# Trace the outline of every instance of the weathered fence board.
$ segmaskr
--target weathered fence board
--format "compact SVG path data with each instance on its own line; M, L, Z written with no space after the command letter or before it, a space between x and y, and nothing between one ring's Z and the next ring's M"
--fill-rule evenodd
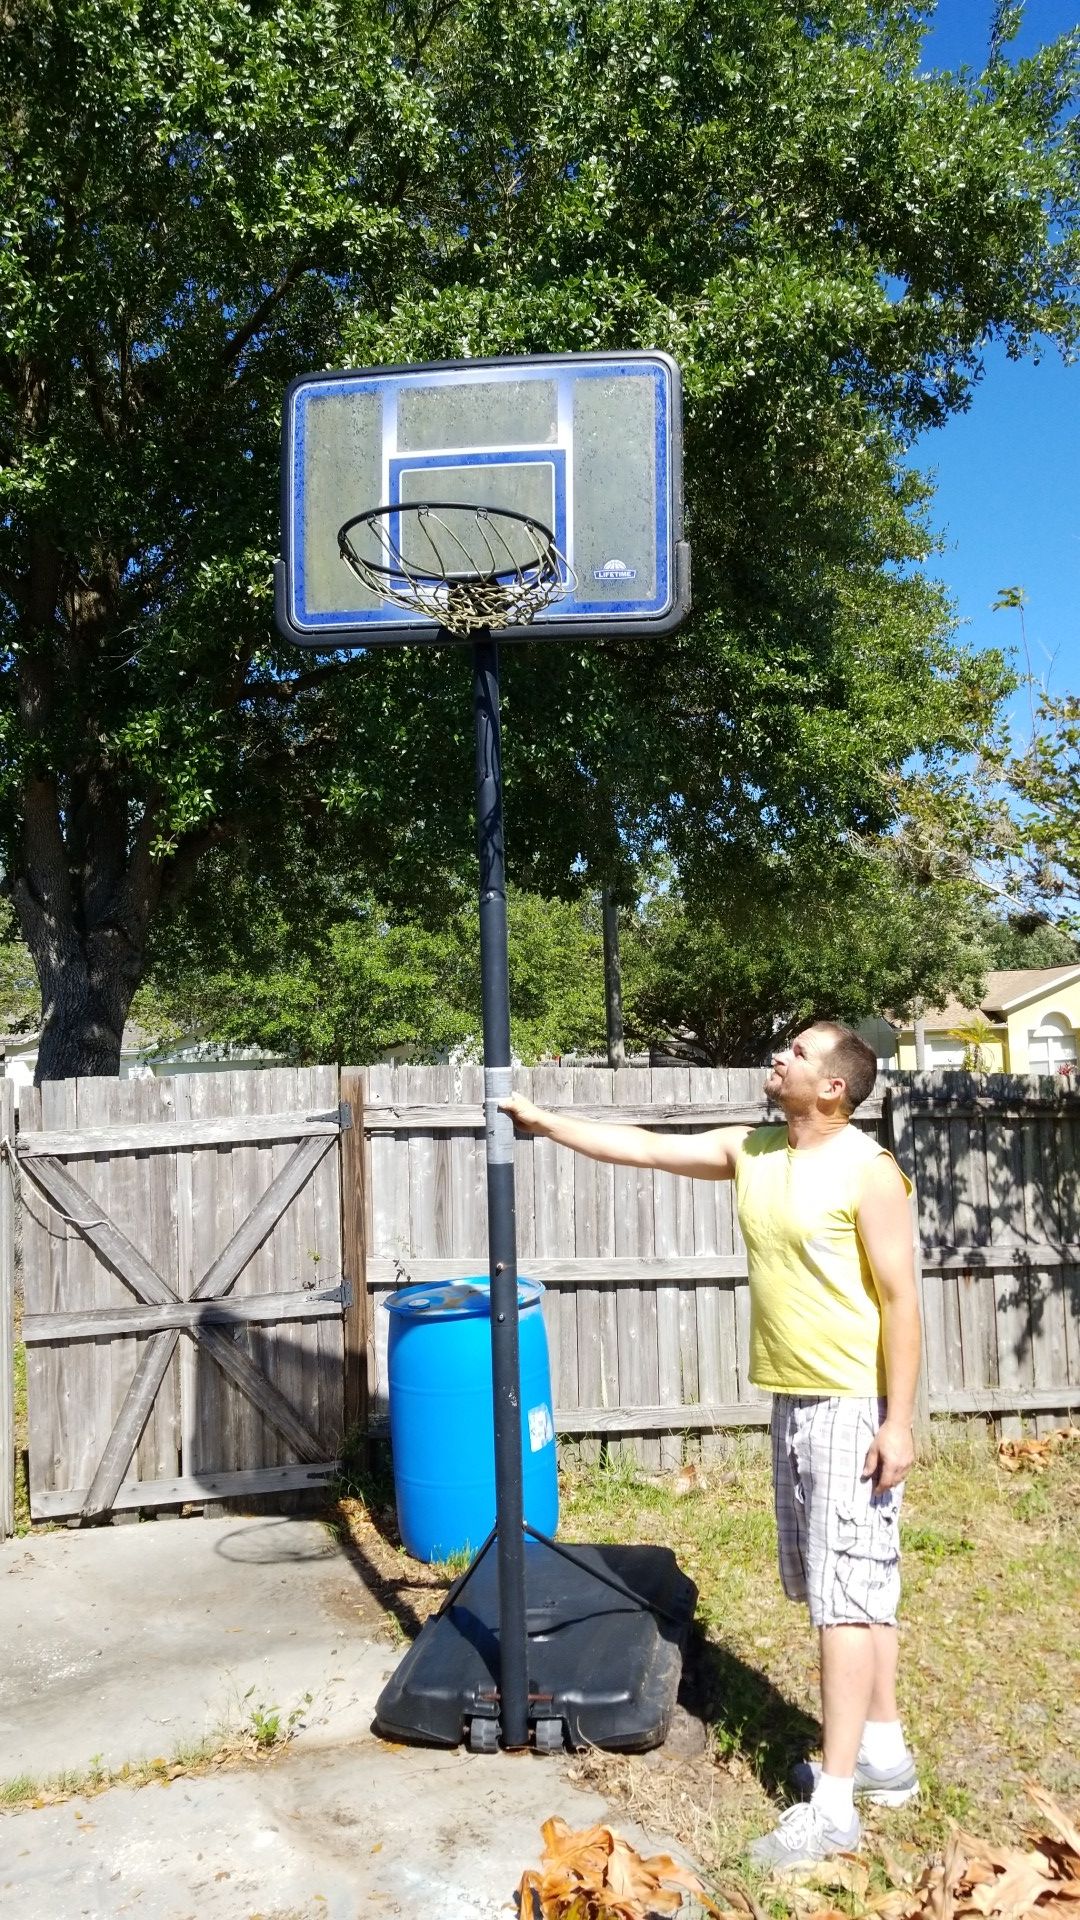
M283 1492L320 1485L338 1457L346 1421L376 1430L386 1422L387 1294L398 1285L486 1272L487 1222L480 1068L434 1067L337 1069L277 1069L146 1082L82 1080L25 1092L17 1161L25 1248L31 1511L42 1519ZM557 1425L586 1458L625 1451L647 1466L669 1470L688 1451L711 1455L723 1429L764 1425L769 1399L748 1382L748 1272L730 1184L607 1166L535 1138L515 1142L520 1270L543 1283ZM895 1151L916 1182L918 1269L926 1338L920 1403L927 1414L980 1413L1015 1431L1025 1419L1047 1427L1080 1406L1080 1095L1046 1078L894 1075L857 1118ZM764 1119L760 1072L663 1067L619 1070L554 1065L515 1073L515 1083L543 1104L610 1121L695 1130ZM11 1180L0 1168L0 1535L11 1523Z
M516 1143L520 1269L543 1283L558 1427L592 1457L600 1446L667 1468L690 1446L712 1451L718 1427L763 1424L769 1401L748 1380L749 1293L732 1185L602 1165L535 1138ZM1047 1425L1080 1401L1080 1323L1077 1304L1080 1228L1076 1176L1080 1107L1043 1080L974 1082L968 1075L896 1076L859 1113L857 1122L894 1147L917 1187L919 1278L926 1327L921 1405L926 1413L985 1412L1018 1425L1024 1415ZM370 1070L365 1122L373 1227L365 1261L383 1395L372 1400L374 1419L385 1418L385 1294L397 1284L465 1277L486 1268L480 1088L459 1069L446 1106L430 1071L384 1067ZM613 1122L698 1128L765 1118L759 1071L664 1068L619 1070L548 1067L517 1073L515 1083L544 1106ZM451 1233L435 1249L425 1184L435 1142L450 1139Z
M578 1363L577 1396L580 1403L608 1407L615 1382L612 1361L617 1341L613 1300L605 1299L600 1289L600 1275L605 1273L614 1255L614 1168L576 1155L574 1167L575 1216L574 1225L576 1260L567 1263L567 1271L574 1271L574 1333ZM601 1104L611 1101L611 1069L580 1069L578 1088L584 1101ZM596 1462L600 1451L598 1440L589 1437L582 1443L581 1456L584 1463ZM534 1256L529 1270L546 1284L545 1274ZM528 1155L528 1143L520 1143Z
M178 1082L95 1080L51 1084L24 1097L29 1148L17 1147L24 1201L31 1513L96 1519L115 1509L223 1496L226 1483L244 1494L281 1490L283 1469L298 1488L331 1471L340 1453L343 1424L343 1321L350 1294L342 1274L337 1069L320 1068L206 1075Z
M921 1227L926 1361L931 1412L995 1412L1005 1433L1019 1432L1025 1414L1041 1429L1079 1403L1071 1357L1077 1341L1078 1319L1074 1275L1080 1255L1080 1204L1076 1182L1080 1098L1060 1082L1034 1076L971 1076L949 1073L901 1075L893 1110L910 1107Z
M328 1468L296 1464L224 1473L203 1472L198 1475L120 1485L113 1503L113 1511L147 1510L180 1505L203 1505L208 1501L246 1501L300 1490L315 1491L326 1487ZM47 1521L68 1517L85 1498L87 1489L39 1493L34 1516Z
M344 1270L342 1283L346 1289L344 1329L344 1406L346 1434L365 1429L369 1419L368 1403L370 1307L366 1278L369 1214L364 1136L365 1077L361 1069L345 1068L340 1077L343 1129L341 1140L341 1227Z
M220 1145L239 1146L245 1142L270 1142L318 1134L335 1137L340 1127L339 1112L335 1110L323 1113L235 1114L198 1123L156 1124L152 1121L129 1127L121 1123L68 1131L19 1130L19 1151L21 1159L41 1154L57 1156L103 1153L111 1160L125 1153L144 1155L153 1149ZM120 1099L133 1098L138 1112L148 1099L154 1106L166 1083L159 1080L131 1082L140 1093L119 1095ZM111 1090L126 1084L105 1079L95 1106L109 1107ZM238 1074L237 1098L257 1097L258 1089L245 1085L251 1076ZM94 1084L88 1078L79 1083L84 1092L83 1104L88 1107Z
M158 1308L103 1308L63 1314L28 1315L23 1320L22 1337L27 1346L63 1339L99 1339L129 1333L143 1336L156 1331L200 1325L235 1327L289 1320L340 1319L343 1305L351 1304L351 1286L346 1299L340 1276L321 1290L235 1298L222 1301L189 1300Z

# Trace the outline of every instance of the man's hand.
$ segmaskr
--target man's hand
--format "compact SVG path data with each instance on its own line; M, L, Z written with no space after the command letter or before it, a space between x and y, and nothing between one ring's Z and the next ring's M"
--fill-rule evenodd
M883 1492L902 1483L915 1461L914 1439L911 1427L886 1419L876 1434L867 1454L861 1478L873 1480L876 1491Z
M516 1128L525 1133L533 1133L540 1130L544 1121L547 1117L546 1113L521 1093L514 1093L499 1102L499 1110L506 1112L510 1115Z

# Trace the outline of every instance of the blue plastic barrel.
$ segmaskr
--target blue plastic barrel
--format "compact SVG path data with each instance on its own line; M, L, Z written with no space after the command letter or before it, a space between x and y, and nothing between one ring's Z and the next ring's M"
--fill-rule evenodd
M496 1521L489 1279L485 1275L427 1286L416 1284L396 1290L384 1303L390 1315L388 1370L391 1433L398 1522L403 1544L412 1556L427 1563L479 1548ZM520 1279L518 1296L524 1512L527 1523L552 1536L558 1521L556 1452L547 1344L538 1283Z

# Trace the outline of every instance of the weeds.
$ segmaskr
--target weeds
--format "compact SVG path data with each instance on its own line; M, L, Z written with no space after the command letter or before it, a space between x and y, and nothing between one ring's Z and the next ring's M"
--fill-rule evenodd
M1062 1447L1039 1473L1003 1471L985 1423L976 1420L935 1427L909 1484L902 1523L906 1595L902 1619L901 1707L920 1765L922 1797L904 1810L867 1814L869 1858L881 1844L931 1851L941 1844L951 1818L978 1832L1017 1832L1029 1817L1022 1781L1035 1776L1066 1805L1080 1796L1080 1646L1075 1631L1080 1585L1080 1449ZM592 1755L574 1764L584 1782L620 1797L642 1824L683 1837L705 1864L731 1862L785 1801L789 1764L817 1747L819 1734L815 1636L778 1590L767 1456L755 1440L723 1445L691 1473L632 1478L625 1467L573 1468L564 1476L561 1531L568 1538L665 1542L699 1587L697 1673L711 1753L693 1768Z
M300 1703L286 1714L276 1706L258 1703L250 1707L238 1732L221 1726L202 1740L178 1742L168 1755L127 1762L118 1767L106 1767L101 1754L93 1755L85 1768L40 1777L23 1774L0 1782L0 1811L45 1807L76 1796L86 1798L119 1786L141 1789L155 1784L168 1786L178 1778L203 1774L236 1765L264 1760L288 1744L300 1727L313 1696L306 1692ZM244 1704L252 1698L253 1688L244 1697Z
M302 1723L306 1709L311 1705L314 1696L306 1691L300 1703L285 1716L279 1707L256 1703L247 1710L246 1731L258 1749L264 1752L291 1739ZM245 1706L252 1697L255 1690L253 1685L243 1697Z
M393 1478L388 1440L372 1439L356 1426L344 1435L339 1455L341 1464L339 1472L329 1484L327 1490L330 1500L335 1503L344 1500L356 1501L374 1518L393 1513L395 1502Z
M94 1756L84 1770L66 1770L42 1778L24 1774L0 1782L0 1808L7 1811L48 1806L76 1796L88 1798L117 1786L141 1788L156 1784L170 1784L175 1778L202 1773L252 1758L266 1749L254 1748L250 1739L228 1737L219 1731L200 1742L184 1742L175 1747L169 1755L125 1763L117 1768L106 1768L100 1755Z
M445 1559L430 1562L433 1575L450 1583L466 1570L474 1558L473 1548L467 1543L465 1547L448 1555Z
M15 1453L14 1527L16 1536L23 1536L31 1531L28 1470L27 1362L25 1345L19 1337L22 1317L21 1301L16 1297L16 1320L14 1354L14 1431Z

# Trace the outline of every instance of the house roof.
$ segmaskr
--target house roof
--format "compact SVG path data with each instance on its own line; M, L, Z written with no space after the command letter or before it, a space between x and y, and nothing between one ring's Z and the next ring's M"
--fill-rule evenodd
M976 1010L952 998L941 1007L926 1009L924 1024L937 1030L959 1027L970 1021L973 1012L980 1011L990 1021L1004 1025L1009 1012L1031 1000L1041 997L1051 988L1080 978L1080 964L1044 968L1014 969L989 971L986 978L986 989ZM907 1019L905 1026L913 1024Z
M150 1051L159 1045L156 1036L133 1022L128 1022L124 1027L121 1046L122 1055ZM7 1051L36 1051L41 1039L41 1029L26 1032L0 1031L0 1044Z

